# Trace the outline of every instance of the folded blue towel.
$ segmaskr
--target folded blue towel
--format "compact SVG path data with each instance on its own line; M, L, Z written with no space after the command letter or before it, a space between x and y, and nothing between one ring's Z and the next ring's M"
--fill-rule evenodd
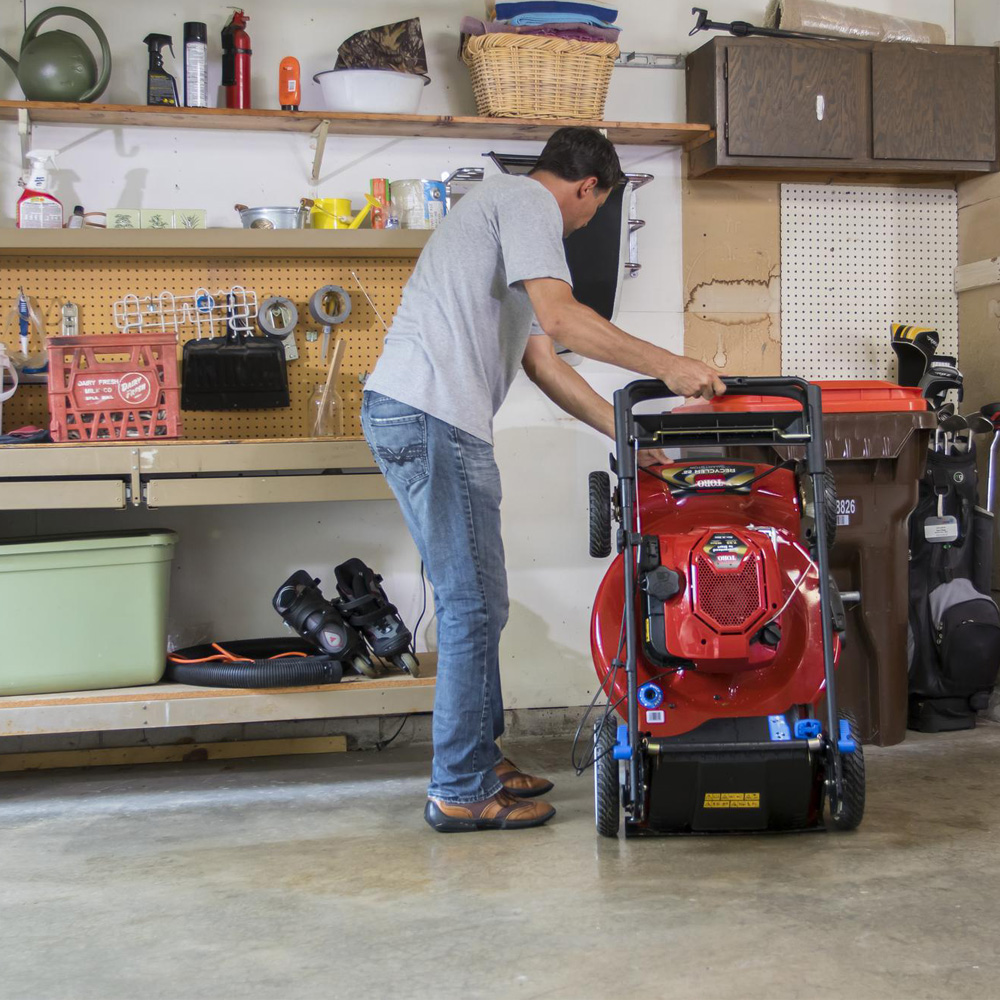
M507 23L516 26L538 26L551 24L572 23L577 24L581 23L596 27L616 29L614 25L609 22L584 14L553 12L546 13L531 13L521 14L509 19Z
M583 15L607 24L613 23L618 17L618 9L597 3L590 3L585 0L505 0L500 0L496 4L496 20L510 20L524 14L542 14L550 16L556 14L573 14L575 20L581 20Z

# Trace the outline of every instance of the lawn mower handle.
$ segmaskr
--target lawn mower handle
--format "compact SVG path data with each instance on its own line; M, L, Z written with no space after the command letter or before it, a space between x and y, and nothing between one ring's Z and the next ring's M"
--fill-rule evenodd
M806 415L810 431L809 440L805 443L807 471L811 475L824 475L826 470L825 451L822 429L822 401L820 388L799 377L789 376L723 376L722 380L728 396L741 395L767 396L786 398L798 402ZM634 454L627 445L632 439L631 416L636 403L657 399L676 398L677 393L659 379L645 379L631 382L614 394L616 445L623 454L616 454L619 478L634 479L636 472Z

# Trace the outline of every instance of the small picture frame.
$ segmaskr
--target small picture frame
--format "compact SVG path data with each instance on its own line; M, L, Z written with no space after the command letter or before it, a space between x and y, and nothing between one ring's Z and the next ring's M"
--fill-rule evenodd
M141 225L141 221L140 210L134 209L109 209L106 214L106 224L108 229L139 229Z
M174 229L174 210L170 209L142 209L140 213L141 229Z
M198 209L176 209L174 212L174 229L206 229L207 210Z

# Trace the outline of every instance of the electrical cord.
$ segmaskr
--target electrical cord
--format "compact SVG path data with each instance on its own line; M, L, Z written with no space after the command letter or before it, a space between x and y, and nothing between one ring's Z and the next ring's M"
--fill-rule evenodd
M611 697L611 688L618 669L622 667L620 656L624 644L625 630L625 609L623 605L622 616L616 654L612 661L612 668L606 676L601 681L582 717L574 735L571 750L571 762L577 775L584 773L593 761L593 751L589 762L579 763L577 753L580 739L584 727L602 693L606 694L610 705ZM607 718L608 712L607 707L600 723L603 725ZM610 683L611 686L605 691L605 684Z
M418 631L427 610L427 583L425 573L425 566L423 560L421 560L420 567L420 572L422 588L422 607L412 633L411 652L416 656L416 647Z
M409 718L408 714L401 717L400 724L392 736L387 739L377 741L370 749L376 752L380 752L390 745L400 734L402 730Z
M211 643L211 648L217 650L216 654L196 659L186 659L169 652L167 657L171 662L179 664L194 664L214 662L239 663L252 663L256 661L251 658L238 656L232 653L217 643ZM297 657L306 658L311 654L299 651L291 651L278 654L266 658L270 660L285 659Z

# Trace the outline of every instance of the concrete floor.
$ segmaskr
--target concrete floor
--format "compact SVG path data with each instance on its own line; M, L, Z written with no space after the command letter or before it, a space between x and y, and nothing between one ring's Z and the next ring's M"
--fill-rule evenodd
M0 997L118 1000L304 998L535 998L579 1000L617 996L720 998L959 998L1000 996L1000 868L997 847L1000 828L1000 725L982 725L975 733L911 738L899 748L869 751L868 814L859 833L607 842L592 827L592 781L571 775L567 743L527 743L507 748L521 763L559 779L552 798L560 813L547 829L443 837L428 830L421 817L427 760L425 749L403 748L367 754L5 775L0 785Z

